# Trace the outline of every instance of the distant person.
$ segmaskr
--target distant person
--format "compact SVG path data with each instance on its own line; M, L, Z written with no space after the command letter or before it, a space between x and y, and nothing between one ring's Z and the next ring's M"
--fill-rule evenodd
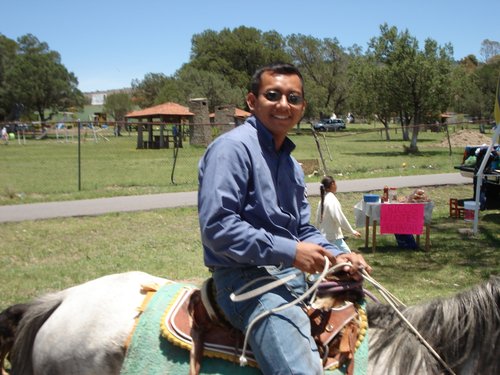
M347 116L347 122L350 123L354 123L354 115L353 117L352 113L349 112Z
M178 136L179 138L179 132L178 128L176 124L173 124L172 127L172 133L174 141L174 147L179 147L179 141Z
M1 137L4 142L5 145L8 145L9 143L9 135L5 126L3 126L1 132Z
M341 205L335 194L337 191L337 185L335 180L331 176L327 176L322 179L320 188L321 198L317 210L316 221L316 225L328 241L336 246L344 252L352 252L344 239L343 230L357 237L362 236L359 232L353 229L342 211Z

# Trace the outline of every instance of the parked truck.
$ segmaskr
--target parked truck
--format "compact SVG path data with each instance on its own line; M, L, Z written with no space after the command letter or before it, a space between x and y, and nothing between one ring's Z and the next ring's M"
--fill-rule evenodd
M465 199L459 200L459 205L463 206L463 201L472 200L476 200L477 173L484 158L488 157L483 174L484 174L481 186L480 197L479 201L481 210L494 209L500 209L500 147L497 143L492 148L488 156L486 154L490 146L486 145L466 146L464 151L461 165L454 167L460 171L462 176L472 178L474 183L473 197Z

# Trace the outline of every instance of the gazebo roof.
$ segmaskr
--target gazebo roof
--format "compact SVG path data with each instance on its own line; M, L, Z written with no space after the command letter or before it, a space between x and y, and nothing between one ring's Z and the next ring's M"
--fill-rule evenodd
M167 102L162 104L140 110L133 111L128 113L125 117L128 118L140 118L144 117L167 116L194 116L193 112L190 112L188 108L179 104L171 102Z
M235 117L240 117L245 118L251 116L251 113L241 109L237 108L235 108Z
M234 115L234 117L241 118L245 118L251 116L251 113L241 109L237 108L235 108ZM212 113L208 116L212 118L215 117L215 113Z

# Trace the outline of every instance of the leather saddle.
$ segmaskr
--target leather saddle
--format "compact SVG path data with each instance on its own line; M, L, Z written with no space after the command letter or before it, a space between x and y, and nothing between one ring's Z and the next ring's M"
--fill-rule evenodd
M238 363L241 355L244 339L243 333L231 326L215 303L213 279L209 278L205 281L200 289L190 288L182 288L178 295L166 311L162 319L162 335L174 344L190 351L190 375L199 374L203 356L223 359ZM322 308L309 307L306 311L311 321L311 333L317 344L325 369L334 369L344 365L347 374L353 374L354 364L353 357L356 349L364 337L366 325L366 316L356 303L345 301L339 302L337 298L334 307ZM250 347L245 354L249 365L258 367ZM363 314L365 318L363 323Z

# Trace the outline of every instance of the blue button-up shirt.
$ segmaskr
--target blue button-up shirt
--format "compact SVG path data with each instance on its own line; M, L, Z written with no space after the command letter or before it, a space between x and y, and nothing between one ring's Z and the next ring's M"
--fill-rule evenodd
M243 124L229 132L218 137L207 149L199 164L199 178L198 209L205 264L210 267L244 266L253 265L276 265L291 266L295 258L297 242L303 241L316 243L331 251L336 257L341 251L328 242L310 222L310 207L306 197L306 188L303 172L298 162L290 155L295 146L288 137L279 151L275 150L274 142L271 134L258 119L252 116Z

